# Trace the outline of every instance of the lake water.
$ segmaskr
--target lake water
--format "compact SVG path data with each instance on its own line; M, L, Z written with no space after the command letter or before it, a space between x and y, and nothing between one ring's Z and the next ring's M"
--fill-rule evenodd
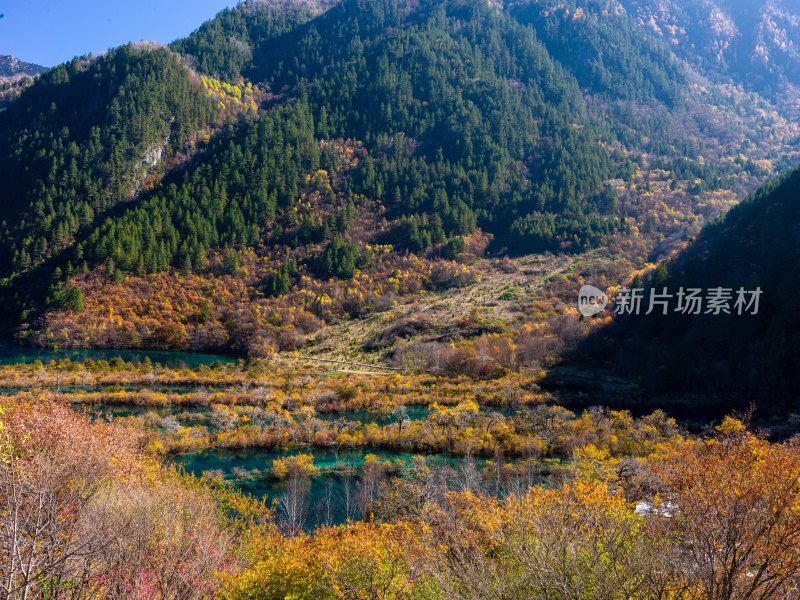
M23 363L30 363L40 359L43 363L68 359L75 362L110 360L118 357L127 362L139 364L147 358L153 363L158 363L166 367L174 369L195 368L204 365L209 365L218 361L225 364L236 362L236 357L229 356L182 352L97 349L50 349L0 345L0 365Z
M400 461L407 465L415 454L370 450L336 451L329 449L276 450L260 448L243 449L217 449L166 458L167 462L180 466L190 473L200 476L205 472L214 472L235 483L242 492L267 500L268 504L275 502L280 517L279 502L287 493L287 483L269 476L273 460L301 453L313 455L316 466L329 471L310 480L304 494L306 507L304 525L308 530L326 523L343 523L349 518L360 518L359 496L363 490L360 469L367 454L373 454L381 460ZM67 359L76 362L111 360L118 357L129 363L140 364L146 359L172 369L195 368L217 362L228 364L236 362L236 357L179 352L89 349L43 349L0 345L0 365L32 362L39 360L45 363ZM196 425L206 424L210 406L150 406L130 404L76 404L72 406L77 410L87 410L100 418L138 416L153 412L162 418L174 414L182 421ZM317 413L318 418L331 421L341 418L366 424L378 422L377 418L366 410L338 413ZM147 390L171 393L185 393L197 391L196 387L160 385L144 386L122 386L127 391ZM430 411L425 406L408 406L407 418L413 421L426 418ZM108 386L62 386L62 391L102 392ZM441 465L455 466L464 459L442 456L425 456ZM256 470L264 475L242 479L233 479L234 468L250 472ZM495 411L507 416L513 415L517 408L481 407L483 411ZM14 394L19 389L0 390L0 394ZM397 418L391 417L385 424L394 423Z
M269 477L273 461L280 458L301 454L313 455L315 466L325 469L337 469L340 473L324 473L309 480L304 491L303 503L305 507L303 525L309 531L321 525L346 523L348 517L355 520L362 517L364 488L360 474L348 475L346 471L361 468L367 454L372 454L382 461L400 461L407 466L416 454L365 449L336 451L331 449L278 450L259 448L243 449L218 449L170 457L168 461L182 467L189 473L199 476L208 471L219 471L231 482L231 471L236 467L250 471L257 470L264 475L255 478L235 480L236 487L242 492L257 498L264 498L268 505L275 505L279 521L281 517L280 501L287 493L287 482ZM440 466L454 466L464 459L437 455L420 455Z

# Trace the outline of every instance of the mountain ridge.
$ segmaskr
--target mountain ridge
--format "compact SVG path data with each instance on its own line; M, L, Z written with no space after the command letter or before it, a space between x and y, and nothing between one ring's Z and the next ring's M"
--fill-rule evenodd
M746 410L750 404L765 412L784 413L797 410L800 339L797 333L800 322L793 296L800 285L800 234L800 166L769 181L722 217L707 225L687 248L654 270L648 277L644 297L648 298L651 290L676 296L680 290L699 290L703 297L715 289L726 290L729 301L723 310L715 312L704 304L697 314L676 312L632 315L618 320L612 328L601 333L602 344L615 348L610 363L614 371L637 379L648 392L661 395L690 394L707 399L723 399L726 406ZM742 289L746 305L734 306Z
M33 77L47 71L47 67L25 62L15 57L8 55L0 55L0 81L27 76Z
M800 10L781 0L749 1L741 2L730 0L619 0L619 4L632 14L640 24L650 29L667 43L680 56L718 75L735 75L737 80L750 89L766 90L775 94L789 81L795 81L791 87L796 88L800 67Z
M77 59L50 72L0 114L0 137L16 141L22 157L29 140L37 140L41 161L7 191L9 209L3 215L5 265L3 324L18 341L42 345L183 348L253 354L308 346L339 352L323 335L358 319L389 319L392 304L468 293L472 281L510 281L496 273L491 257L503 257L503 268L527 268L521 256L550 252L574 256L565 278L575 282L594 260L608 273L633 271L682 247L702 226L797 156L800 132L776 105L758 92L706 81L623 9L607 15L604 1L489 4L475 0L400 2L393 0L347 0L339 3L251 3L223 11L186 38L161 49L128 47L91 60ZM549 319L564 311L564 294L527 299L529 309L514 303L518 294L500 290L496 310L487 300L477 308L522 322L532 305ZM120 85L117 99L88 92L83 79L109 77L110 66L148 82L144 89ZM432 342L454 330L454 313L428 328L408 327L399 342ZM380 351L389 357L396 332L369 332L382 341L354 340L348 352ZM121 108L146 125L129 131L115 120ZM106 123L117 123L105 139L86 134ZM9 172L22 172L13 155L6 155ZM103 98L106 104L80 103L83 96ZM493 329L470 328L480 337Z

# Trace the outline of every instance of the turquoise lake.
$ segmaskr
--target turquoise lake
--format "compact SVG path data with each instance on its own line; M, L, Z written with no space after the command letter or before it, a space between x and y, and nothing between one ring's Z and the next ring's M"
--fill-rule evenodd
M90 360L97 361L103 360L108 361L118 357L127 362L138 364L149 358L151 362L160 364L166 367L175 369L194 368L204 365L209 365L215 362L228 363L235 363L237 358L232 356L204 354L184 352L98 349L53 349L0 345L0 365L23 363L29 363L39 360L43 362L56 361L67 359L77 362Z

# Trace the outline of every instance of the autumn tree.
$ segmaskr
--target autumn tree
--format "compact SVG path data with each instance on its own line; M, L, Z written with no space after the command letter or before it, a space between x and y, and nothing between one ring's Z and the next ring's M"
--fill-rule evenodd
M654 467L661 481L660 494L647 519L649 535L677 540L670 548L670 558L676 570L683 574L676 591L688 598L702 597L714 600L743 600L791 597L800 585L800 449L796 443L771 444L748 433L741 422L729 418L720 426L718 438L684 446L675 454Z

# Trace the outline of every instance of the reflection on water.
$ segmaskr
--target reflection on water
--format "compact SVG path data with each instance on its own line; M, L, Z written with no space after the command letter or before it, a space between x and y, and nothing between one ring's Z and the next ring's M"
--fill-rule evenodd
M321 449L281 450L258 448L245 449L218 449L167 458L169 461L184 468L189 473L198 476L215 471L224 475L225 479L232 480L233 469L241 469L251 474L256 471L261 475L236 481L236 487L243 492L254 497L266 499L268 506L274 503L280 520L280 501L291 491L287 481L274 479L269 474L274 460L299 454L309 454L313 456L315 466L328 471L309 480L304 488L302 502L304 509L303 527L313 529L321 525L345 523L348 519L360 519L367 501L364 481L359 470L368 454L374 455L381 461L401 462L404 466L409 464L414 456L424 456L432 465L455 466L464 459L434 455L425 455L377 450L349 450Z

